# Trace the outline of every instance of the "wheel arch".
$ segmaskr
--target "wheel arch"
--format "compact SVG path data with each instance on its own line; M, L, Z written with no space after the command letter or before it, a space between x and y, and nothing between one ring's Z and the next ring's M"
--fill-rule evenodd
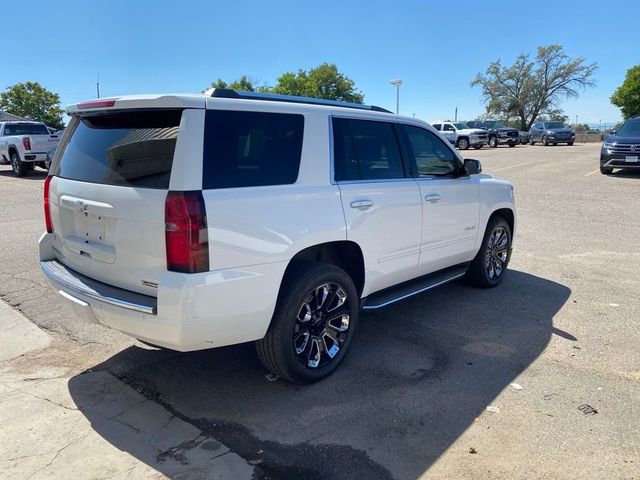
M512 237L514 232L515 226L515 215L513 210L509 208L501 208L492 212L489 218L487 223L493 218L499 216L505 219L508 224L511 231Z
M365 279L365 272L364 255L359 245L353 241L345 240L338 240L309 246L298 252L291 259L284 273L285 277L294 264L304 261L313 261L326 263L334 265L346 271L352 279L355 285L359 295L361 295L364 287Z

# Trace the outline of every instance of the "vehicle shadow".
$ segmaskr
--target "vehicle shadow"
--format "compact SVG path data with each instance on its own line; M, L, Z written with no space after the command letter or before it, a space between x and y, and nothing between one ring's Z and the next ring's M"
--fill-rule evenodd
M616 170L611 174L606 175L611 178L626 179L636 179L640 178L640 169L623 169L621 170Z
M12 170L10 166L0 165L0 177L13 177L20 180L36 180L43 181L47 176L48 172L37 167L27 173L26 177L15 177Z
M335 374L318 384L301 386L267 378L250 344L185 354L161 350L151 351L136 347L126 349L91 370L107 370L178 417L195 425L203 434L216 439L244 458L255 462L258 478L354 478L417 478L437 460L509 384L543 352L553 332L572 342L577 338L553 327L553 318L571 295L569 287L519 271L509 271L501 287L482 291L457 282L361 317L360 329L348 358ZM136 431L104 428L104 418L113 407L108 398L104 406L95 402L95 384L81 374L69 380L71 396L99 434L114 446L134 456L171 478L182 478L176 465L165 461L162 452L152 459L135 440Z

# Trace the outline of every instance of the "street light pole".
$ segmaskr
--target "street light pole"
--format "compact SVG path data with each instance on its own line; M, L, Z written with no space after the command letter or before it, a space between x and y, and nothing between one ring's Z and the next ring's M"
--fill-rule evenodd
M400 87L403 83L403 81L399 79L395 79L390 81L390 84L396 86L396 91L397 95L396 96L396 114L399 115L399 89Z

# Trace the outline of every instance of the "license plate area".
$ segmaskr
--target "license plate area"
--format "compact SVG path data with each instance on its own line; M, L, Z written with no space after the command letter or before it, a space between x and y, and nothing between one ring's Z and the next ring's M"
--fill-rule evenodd
M66 253L81 256L88 259L106 263L115 263L116 257L116 225L115 210L113 206L105 203L65 196L61 196L60 201L60 214L64 249Z
M637 163L639 158L638 155L627 155L625 158L625 162L630 163Z

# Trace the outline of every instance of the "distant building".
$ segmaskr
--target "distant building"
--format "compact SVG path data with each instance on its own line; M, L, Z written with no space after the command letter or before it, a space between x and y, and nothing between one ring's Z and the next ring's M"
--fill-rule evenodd
M25 119L20 117L0 110L0 121L6 121L27 120Z

